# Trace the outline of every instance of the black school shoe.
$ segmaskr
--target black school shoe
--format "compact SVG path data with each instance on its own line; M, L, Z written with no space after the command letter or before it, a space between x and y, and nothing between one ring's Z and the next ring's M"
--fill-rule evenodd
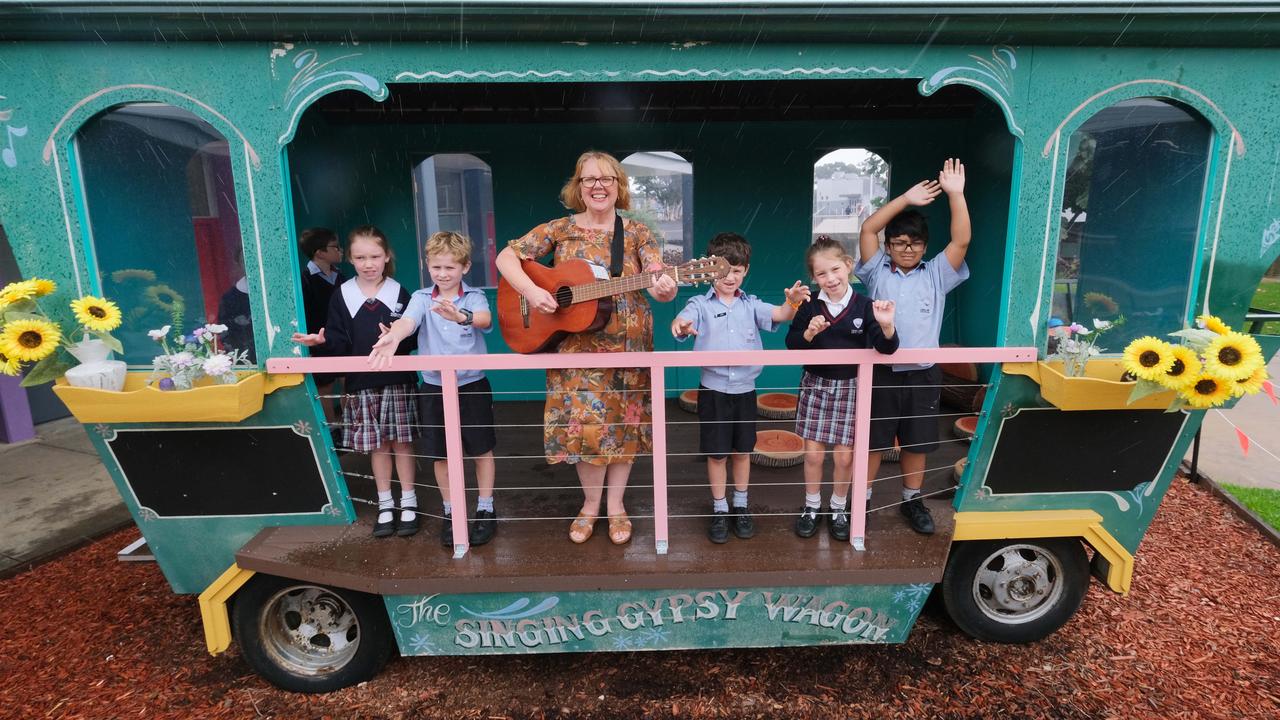
M728 512L714 511L708 531L708 536L711 542L718 544L723 544L727 542L728 538Z
M443 518L441 534L441 540L442 546L449 549L453 548L453 541L452 518L451 513L446 513Z
M843 542L848 542L850 535L850 523L849 516L846 510L840 510L832 509L831 514L828 518L828 527L830 535L833 539Z
M804 538L812 537L816 533L818 524L818 509L805 506L800 512L795 524L795 531L798 536Z
M732 516L732 524L734 535L740 539L749 539L753 537L755 533L754 521L749 512L748 508L744 506L740 507L731 507L730 512Z
M481 546L491 541L496 534L496 515L495 511L477 510L474 519L469 522L469 541L472 546Z
M420 530L420 523L416 505L401 508L397 515L398 516L405 510L412 510L414 514L411 520L407 521L400 520L395 534L400 537L409 537L414 535Z
M910 526L915 532L923 534L930 535L935 532L935 526L930 511L918 497L900 505L901 512L908 520Z
M384 523L375 521L372 532L373 537L378 538L391 536L395 531L398 512L395 507L390 508L391 516L391 520ZM382 514L382 510L378 510L378 515Z

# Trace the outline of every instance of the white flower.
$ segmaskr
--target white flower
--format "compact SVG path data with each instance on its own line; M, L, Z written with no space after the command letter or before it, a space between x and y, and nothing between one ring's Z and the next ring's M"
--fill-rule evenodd
M195 364L196 359L193 353L184 350L173 354L169 358L170 364L175 368L182 368L189 367Z
M1099 319L1093 319L1093 324L1096 330L1102 331L1111 328L1113 324L1112 322Z
M203 329L211 334L216 335L221 334L227 331L227 326L222 324L206 324Z
M225 375L231 370L233 363L232 359L226 354L219 354L213 355L204 361L202 368L205 374L214 377Z
M159 341L168 335L171 329L171 325L166 325L159 329L153 329L148 332L148 336L153 339Z

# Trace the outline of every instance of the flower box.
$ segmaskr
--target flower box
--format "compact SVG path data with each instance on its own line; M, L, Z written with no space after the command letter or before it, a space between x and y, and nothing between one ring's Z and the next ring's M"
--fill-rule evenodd
M303 378L301 374L270 375L257 371L239 373L240 380L233 384L201 384L189 390L162 391L146 384L152 374L148 372L129 372L122 392L72 386L60 378L52 389L81 423L176 422L238 422L262 410L264 396L279 388L300 384Z
M1135 386L1134 382L1119 381L1124 371L1121 358L1094 358L1087 363L1084 377L1068 377L1062 373L1062 361L1027 363L1004 363L1004 373L1030 377L1040 385L1040 394L1046 401L1063 410L1167 409L1174 398L1174 392L1170 390L1149 395L1129 404L1128 399Z

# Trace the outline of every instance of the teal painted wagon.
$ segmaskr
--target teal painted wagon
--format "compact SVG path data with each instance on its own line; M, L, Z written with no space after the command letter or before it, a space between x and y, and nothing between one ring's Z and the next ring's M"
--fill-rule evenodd
M1081 603L1092 574L1113 592L1128 593L1134 554L1205 413L1164 411L1167 396L1129 404L1117 354L1132 338L1176 332L1204 313L1241 326L1263 272L1280 253L1276 87L1280 17L1268 3L1048 2L539 2L278 3L274 4L0 3L0 222L24 275L56 281L51 307L90 293L119 302L128 382L120 392L57 389L86 428L166 578L176 593L198 594L210 652L224 652L235 637L253 667L285 688L322 692L372 676L392 652L419 655L774 646L903 641L935 585L960 628L984 640L1031 641L1059 629ZM865 209L935 173L944 157L966 160L974 237L968 259L973 278L950 295L941 339L957 350L961 415L976 414L973 439L950 443L956 463L931 468L939 533L927 538L905 532L892 510L869 515L863 546L796 542L767 498L757 540L711 547L698 519L706 481L686 451L688 417L654 404L665 442L655 451L651 502L636 481L637 539L625 549L565 544L557 515L569 511L536 443L515 448L519 425L540 426L541 373L527 369L492 374L512 448L497 480L512 521L489 547L445 550L423 538L375 542L368 537L367 482L356 460L336 455L316 386L289 335L304 327L296 239L303 227L377 224L388 232L410 288L426 233L455 228L475 238L479 255L467 282L491 289L498 280L491 260L509 239L562 212L554 197L574 158L590 147L625 157L673 263L697 255L716 231L744 232L757 248L747 288L785 288L802 272L804 250L818 228L841 237ZM228 297L246 306L240 325L257 370L237 383L164 393L148 386L153 327L223 322ZM1068 377L1050 360L1051 326L1124 315L1083 377ZM697 387L696 363L658 337L654 393ZM760 388L796 388L796 361L772 354ZM780 487L798 482L797 469L757 473ZM836 171L864 178L858 189L832 189ZM555 356L523 356L528 368L546 367ZM654 309L659 327L682 301ZM1255 336L1269 358L1280 339Z

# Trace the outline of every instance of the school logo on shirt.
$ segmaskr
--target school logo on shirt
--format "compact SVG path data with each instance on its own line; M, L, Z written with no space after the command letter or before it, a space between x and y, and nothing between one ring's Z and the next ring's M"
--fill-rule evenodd
M863 318L854 318L852 321L853 327L850 334L861 334L862 332Z

